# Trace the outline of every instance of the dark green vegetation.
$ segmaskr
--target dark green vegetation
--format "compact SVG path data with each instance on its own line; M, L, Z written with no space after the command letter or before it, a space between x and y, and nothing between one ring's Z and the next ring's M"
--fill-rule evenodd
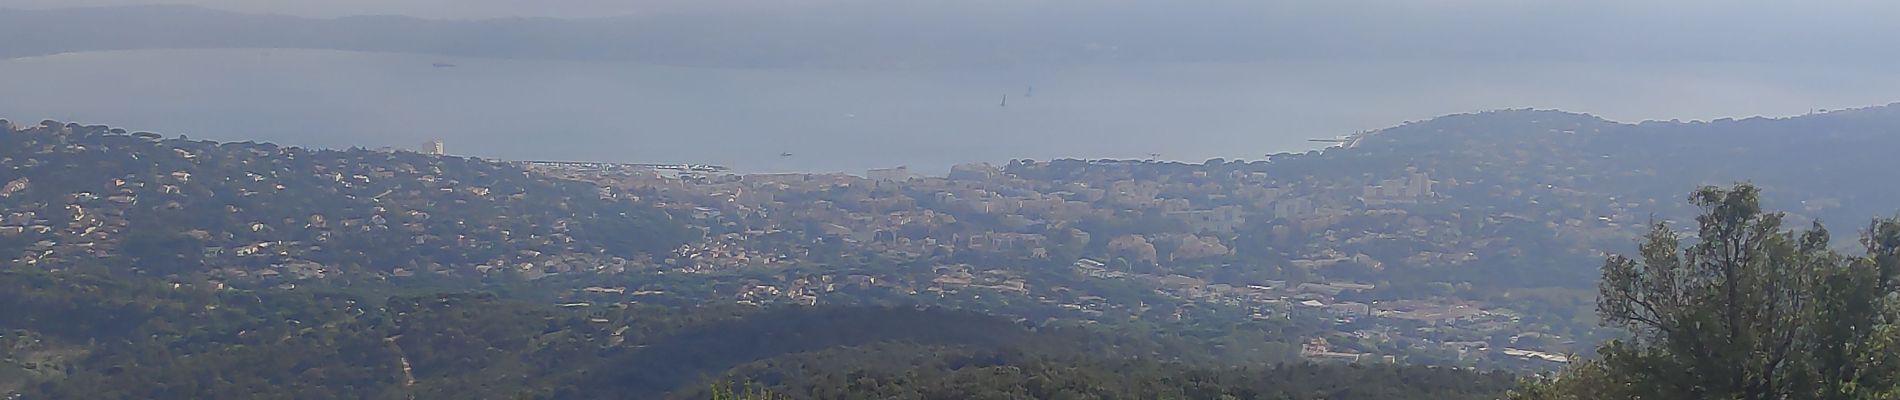
M1862 234L1863 253L1849 255L1830 248L1830 232L1818 223L1808 230L1784 230L1782 214L1762 211L1758 188L1740 184L1732 189L1704 188L1690 198L1703 211L1691 241L1666 224L1654 224L1635 258L1614 255L1604 265L1597 310L1606 324L1628 331L1629 337L1604 344L1595 360L1571 367L1554 380L1533 382L1517 397L1527 399L1900 399L1900 318L1900 280L1900 217L1875 219Z
M948 362L962 365L954 369L915 368L882 370L857 364L850 368L826 370L809 367L812 363L855 362L850 356L823 354L762 361L742 368L767 377L783 376L791 379L770 387L772 393L789 398L830 399L1278 399L1495 399L1497 388L1511 386L1511 375L1426 367L1381 365L1321 365L1307 364L1254 368L1194 368L1173 364L1134 360L1107 361L1062 359L1009 360L1001 364L979 359L949 358ZM946 359L931 359L921 364L934 366Z
M962 312L906 308L782 308L708 307L684 309L641 306L565 310L480 294L383 297L355 291L247 291L15 268L0 271L0 336L9 351L0 371L25 398L301 398L656 398L671 390L692 399L711 377L731 376L757 381L788 398L1011 398L1086 393L1105 398L1206 398L1197 394L1225 393L1248 398L1484 398L1510 386L1511 376L1419 367L1290 365L1266 369L1213 369L1119 358L1144 352L1138 341L1111 340L1098 334L1056 327L1031 328L1003 319Z

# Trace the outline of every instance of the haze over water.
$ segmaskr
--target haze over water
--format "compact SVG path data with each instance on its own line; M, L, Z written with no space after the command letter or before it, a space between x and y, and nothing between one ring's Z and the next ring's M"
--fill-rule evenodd
M1311 150L1309 141L1446 114L1502 108L1559 108L1624 121L1797 115L1818 107L1839 108L1883 104L1900 98L1900 73L1880 70L1735 63L1539 64L1365 63L1130 64L980 69L873 70L692 68L626 63L478 59L319 50L233 49L88 52L0 61L0 116L30 123L45 117L225 141L253 140L329 148L388 146L415 149L431 138L445 138L451 154L515 160L568 160L722 164L745 172L836 171L860 173L867 168L906 165L921 173L938 174L954 163L1022 158L1159 158L1196 162L1210 158L1257 159L1268 153Z

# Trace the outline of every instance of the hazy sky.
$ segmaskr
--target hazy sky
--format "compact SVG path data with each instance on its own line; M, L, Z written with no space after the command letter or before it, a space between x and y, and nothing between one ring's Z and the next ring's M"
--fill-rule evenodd
M152 4L186 4L226 10L319 17L378 14L454 19L522 17L570 18L681 14L725 14L739 10L753 19L713 20L767 22L774 28L800 31L853 30L844 37L881 36L954 37L958 40L994 40L986 32L1013 38L1052 37L1098 37L1139 46L1246 51L1250 47L1297 57L1382 58L1428 53L1488 59L1526 54L1548 57L1554 52L1569 60L1644 61L1764 60L1823 64L1877 58L1884 62L1893 60L1889 38L1900 35L1900 25L1890 22L1900 11L1900 1L1868 0L1794 1L1755 0L1602 0L1578 1L1489 0L1288 1L1231 0L511 0L0 0L0 7L34 8ZM752 35L747 26L735 26L736 35Z
M36 8L169 4L199 6L234 11L287 14L314 17L330 17L356 15L403 15L432 18L472 19L480 18L525 17L579 18L740 9L774 9L791 6L806 6L844 0L173 0L165 1L143 0L0 0L0 6Z
M1501 63L1531 59L1599 62L1751 62L1882 65L1900 61L1888 38L1900 36L1900 25L1890 22L1900 11L1900 2L1864 0L1816 1L1602 0L1580 1L1480 0L1296 1L1223 0L545 0L0 0L0 6L33 8L149 4L184 4L238 11L320 17L375 14L454 19L522 17L565 18L694 14L702 19L647 19L627 26L680 30L681 45L754 52L753 45L808 55L868 42L913 43L916 52L945 52L956 46L992 52L1013 42L1047 42L1057 46L1139 49L1151 59L1227 61L1216 57L1178 55L1250 55L1246 62L1289 58L1381 60L1419 57ZM883 48L864 57L891 57ZM160 29L190 31L188 26L170 25Z
M0 7L41 8L165 4L193 5L235 11L274 13L322 17L393 14L435 18L550 17L571 18L721 10L779 10L843 4L891 6L920 9L1021 9L1023 4L1052 5L1064 8L1113 7L1145 9L1159 15L1195 14L1195 10L1215 11L1239 8L1297 13L1319 17L1311 23L1322 24L1387 19L1458 19L1462 17L1517 19L1533 21L1568 19L1579 25L1545 27L1551 29L1572 29L1587 24L1649 19L1626 17L1643 16L1686 22L1731 24L1736 29L1747 23L1775 23L1752 28L1775 30L1787 25L1848 28L1855 22L1882 22L1900 10L1900 2L1873 0L1778 1L1774 0L1674 0L1670 1L1624 0L1566 1L1506 0L1264 1L1260 0L1194 0L1172 1L1119 0L733 0L0 0ZM1713 26L1692 24L1679 27L1681 31L1693 31ZM1060 20L1060 14L1049 14L1052 23ZM1474 27L1444 26L1448 29L1469 29Z

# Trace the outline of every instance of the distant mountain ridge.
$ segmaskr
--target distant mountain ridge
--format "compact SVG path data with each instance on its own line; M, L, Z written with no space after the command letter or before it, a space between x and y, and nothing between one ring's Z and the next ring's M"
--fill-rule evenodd
M1595 281L1603 252L1629 250L1648 221L1668 222L1678 229L1692 228L1697 210L1682 200L1690 188L1748 182L1764 187L1764 206L1787 211L1794 225L1820 220L1844 232L1860 229L1870 216L1900 213L1900 188L1879 183L1894 180L1892 149L1900 148L1900 106L1887 105L1782 118L1719 119L1714 121L1618 123L1587 114L1550 110L1516 109L1449 115L1373 131L1347 147L1275 155L1264 161L1214 159L1203 163L1066 159L1012 162L1003 172L1031 182L1084 182L1103 187L1120 182L1165 182L1189 203L1238 204L1248 220L1221 242L1249 259L1241 263L1266 264L1334 254L1368 254L1367 269L1328 268L1331 279L1402 282L1465 282L1502 289L1533 287L1583 288ZM1416 254L1459 254L1470 258L1434 260ZM1278 192L1243 198L1258 185ZM1207 192L1190 185L1223 184L1220 191ZM1418 235L1421 226L1440 231Z
M1894 177L1891 170L1877 166L1893 164L1891 149L1900 148L1900 103L1782 117L1724 118L1706 121L1649 121L1621 123L1586 114L1549 110L1509 110L1446 116L1386 129L1364 140L1359 148L1341 150L1340 155L1364 159L1389 158L1445 170L1481 170L1487 166L1471 162L1504 154L1515 161L1573 168L1570 176L1557 175L1566 182L1548 182L1573 189L1636 196L1677 196L1686 187L1750 181L1765 188L1774 206L1832 221L1855 221L1867 216L1892 214L1900 189L1875 183ZM1495 168L1524 168L1538 165L1488 166Z

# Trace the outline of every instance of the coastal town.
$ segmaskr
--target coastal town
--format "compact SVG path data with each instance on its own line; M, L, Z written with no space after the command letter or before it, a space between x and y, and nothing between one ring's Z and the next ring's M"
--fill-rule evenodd
M1532 363L1563 362L1579 329L1553 334L1548 326L1522 320L1519 310L1472 295L1469 283L1440 282L1441 290L1380 290L1377 271L1466 264L1510 250L1510 239L1482 235L1429 210L1452 202L1443 190L1459 188L1457 179L1435 179L1430 171L1406 167L1356 183L1276 179L1268 174L1189 164L1110 160L958 164L942 176L922 176L902 167L870 170L862 174L684 174L655 170L534 167L537 172L564 179L588 181L646 198L678 215L691 215L711 240L682 246L662 268L667 272L713 274L723 271L788 270L784 280L752 279L731 293L733 301L814 304L843 287L880 287L894 292L943 296L963 292L1024 297L1089 318L1117 315L1178 320L1199 306L1262 320L1302 318L1321 321L1335 330L1333 341L1353 345L1304 346L1302 356L1315 359L1377 360L1382 356L1425 353L1454 363L1486 356ZM811 255L823 246L780 241L791 231L809 232L813 240L919 268L886 270L884 275L803 275L800 264L836 261ZM1563 222L1567 235L1619 239L1631 236L1615 222L1632 216L1612 215ZM1129 296L1090 292L1104 283L1140 286L1179 308L1111 301ZM1050 284L1042 275L1070 274L1073 284ZM1502 213L1483 222L1504 225L1516 216Z
M116 168L125 163L152 163L106 181L53 186L30 174L3 182L0 197L19 204L0 214L0 238L19 243L12 261L54 269L108 259L188 285L252 282L293 290L301 284L368 273L379 279L503 279L572 286L561 307L635 303L680 304L721 301L747 305L915 302L956 306L1050 321L1189 323L1230 321L1243 329L1282 329L1310 340L1286 352L1307 359L1363 362L1399 358L1411 363L1504 367L1559 365L1596 338L1587 316L1592 292L1563 282L1588 280L1561 271L1589 271L1607 249L1625 246L1644 229L1644 211L1668 193L1641 198L1603 190L1605 178L1570 173L1560 180L1498 171L1494 166L1536 159L1534 151L1467 146L1390 162L1356 162L1317 173L1303 166L1333 157L1388 158L1384 135L1358 134L1353 146L1251 161L1033 160L956 165L938 176L897 166L854 173L735 173L716 166L485 160L448 156L439 140L421 150L314 151L266 144L205 142L50 121L8 130L28 145L8 150L16 164ZM1549 153L1539 160L1554 166L1602 162L1586 154ZM405 243L385 255L338 251L366 242ZM102 151L137 149L151 159L101 159ZM314 201L317 211L289 216L274 211ZM200 250L180 256L152 249L193 245ZM204 202L213 193L240 201Z

